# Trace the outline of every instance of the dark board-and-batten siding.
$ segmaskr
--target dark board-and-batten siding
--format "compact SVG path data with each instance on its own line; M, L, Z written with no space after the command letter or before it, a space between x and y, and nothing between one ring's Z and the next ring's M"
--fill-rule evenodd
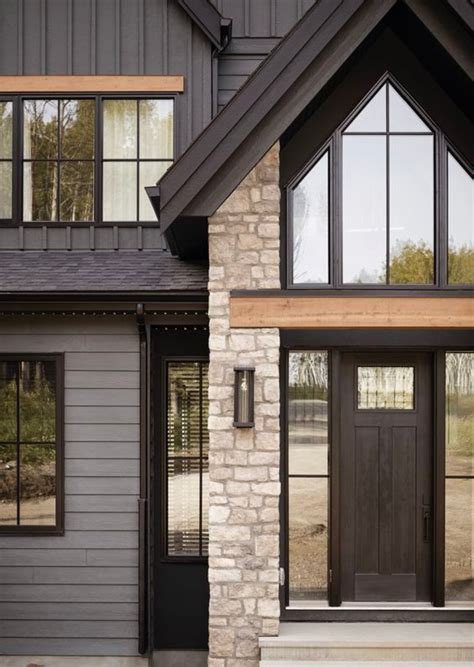
M57 318L11 320L0 318L0 350L6 353L64 352L65 362L65 535L57 537L0 536L0 654L136 655L138 651L138 524L137 502L139 489L139 344L134 318Z

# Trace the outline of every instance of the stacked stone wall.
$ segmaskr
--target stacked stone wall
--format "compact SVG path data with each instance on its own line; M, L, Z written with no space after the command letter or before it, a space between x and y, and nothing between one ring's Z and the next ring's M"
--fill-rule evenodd
M280 614L279 596L280 404L279 369L280 342L278 329L231 329L229 322L229 300L232 289L280 288L280 219L279 148L277 144L266 155L209 221L209 316L210 320L209 419L210 441L209 463L210 485L209 528L210 631L209 667L256 667L258 663L258 636L277 634ZM255 427L250 429L233 428L234 388L234 366L246 365L255 367Z

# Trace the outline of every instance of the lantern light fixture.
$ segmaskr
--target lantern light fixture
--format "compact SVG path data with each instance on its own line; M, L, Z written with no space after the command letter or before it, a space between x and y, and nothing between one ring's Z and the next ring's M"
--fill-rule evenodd
M254 427L254 379L255 369L251 367L242 367L234 367L234 419L233 426L237 428L249 428Z

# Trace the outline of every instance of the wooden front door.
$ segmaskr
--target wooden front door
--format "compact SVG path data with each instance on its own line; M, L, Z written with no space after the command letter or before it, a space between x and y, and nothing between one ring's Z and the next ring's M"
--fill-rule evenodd
M378 602L401 601L430 601L432 597L432 565L433 457L432 356L427 353L343 353L341 361L341 568L342 601Z

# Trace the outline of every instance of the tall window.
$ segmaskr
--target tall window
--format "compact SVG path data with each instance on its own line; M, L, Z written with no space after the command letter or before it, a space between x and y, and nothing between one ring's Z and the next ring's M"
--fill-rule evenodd
M60 532L62 527L62 451L60 398L61 390L61 358L52 356L20 358L9 356L0 358L0 532Z
M289 259L289 284L296 286L404 286L409 285L445 287L451 285L474 285L474 224L472 171L451 152L443 135L405 97L395 84L386 79L334 134L302 175L290 184L288 191L289 234L291 251ZM441 173L440 187L434 187Z
M289 352L288 423L288 488L289 554L289 596L291 604L328 599L328 465L329 443L328 414L328 353L324 351Z
M71 98L14 98L0 101L0 220L9 221L68 223L93 222L153 222L156 218L145 191L146 186L154 185L171 165L174 155L173 100L162 98L115 98L98 96ZM17 161L22 163L18 179L13 178L14 166ZM12 126L22 129L13 137Z
M166 535L166 555L171 556L207 556L208 548L208 464L209 436L207 427L208 411L208 362L200 361L170 361L166 365L167 381L166 457L167 526Z

